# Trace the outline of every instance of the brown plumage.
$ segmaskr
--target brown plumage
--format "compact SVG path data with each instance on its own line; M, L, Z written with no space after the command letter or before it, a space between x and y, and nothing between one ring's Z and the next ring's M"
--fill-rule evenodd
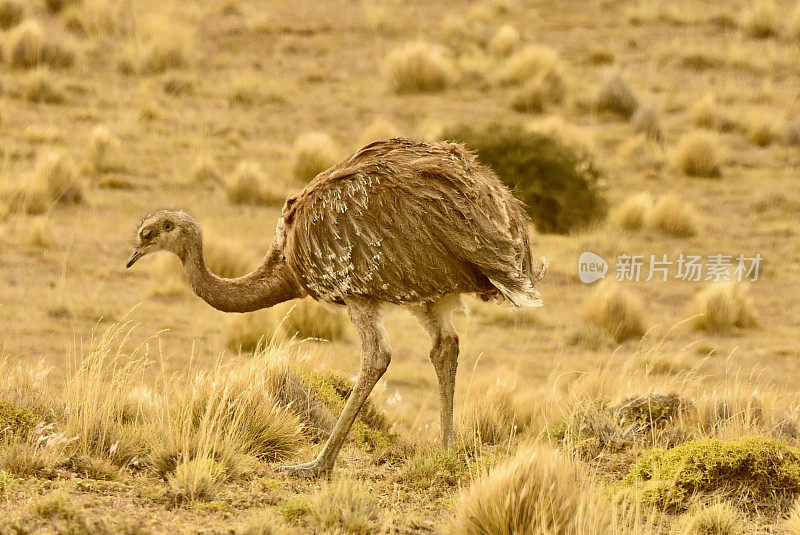
M380 316L382 303L404 305L416 315L433 339L431 357L439 380L442 409L442 444L452 446L452 413L458 339L450 317L459 306L461 293L474 293L520 306L542 306L534 284L545 275L546 263L534 268L527 218L519 202L504 185L463 146L453 143L428 143L399 138L372 143L313 179L298 195L288 198L278 223L276 237L262 265L247 276L225 280L209 272L202 255L202 235L196 222L183 212L163 210L149 215L139 227L139 245L127 266L152 250L167 249L182 259L190 283L200 297L221 310L242 312L262 308L307 294L317 300L346 305L363 344L361 372L347 404L325 447L314 462L286 468L296 474L313 475L329 471L360 407L389 364L390 349Z

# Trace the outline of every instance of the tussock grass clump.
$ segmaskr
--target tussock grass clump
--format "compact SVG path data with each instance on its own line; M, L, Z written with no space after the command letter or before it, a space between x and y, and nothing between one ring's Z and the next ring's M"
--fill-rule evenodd
M117 171L122 168L120 150L121 142L105 125L97 125L92 129L90 137L89 158L95 169L99 172L103 173Z
M707 132L697 130L684 135L681 139L674 155L676 166L684 173L689 176L700 177L719 177L721 173L721 166L717 152L718 140Z
M66 95L60 86L53 81L50 72L43 68L39 68L29 74L24 80L23 93L24 98L29 102L49 104L63 104L66 100Z
M663 138L663 134L660 125L659 115L657 107L651 103L640 105L631 118L631 125L635 133L644 134L647 139L659 141Z
M176 478L179 492L191 500L192 493L208 495L217 483L251 472L254 465L253 459L272 461L283 459L297 451L301 440L301 426L296 416L277 402L277 386L282 373L268 359L282 360L280 349L274 348L260 353L257 357L228 366L219 365L211 370L178 380L169 386L172 393L168 404L156 416L147 438L150 462L160 475Z
M784 127L783 136L784 142L790 145L796 146L800 146L800 120L793 120L787 122Z
M84 201L85 194L82 186L77 177L75 165L71 158L61 151L53 151L40 156L33 178L46 191L48 196L53 202L69 204L78 204Z
M45 65L55 68L61 68L71 66L76 56L74 50L62 42L56 40L52 37L46 37L40 24L34 20L29 20L20 24L11 31L7 38L5 56L10 65L17 68L34 68L41 65Z
M514 458L493 469L489 474L474 482L468 490L462 494L456 507L456 518L451 532L467 535L491 534L498 535L525 533L607 533L610 528L610 517L607 507L592 496L591 490L581 483L584 479L576 466L553 451L542 446L522 447Z
M607 112L618 115L626 119L630 119L638 109L639 105L638 99L620 73L615 71L610 73L605 77L597 91L594 102L596 108L598 112Z
M747 533L745 516L726 501L719 501L707 506L699 506L679 520L677 529L674 530L675 535L743 535Z
M194 163L191 173L191 179L195 182L204 186L222 184L222 177L215 161L206 155L201 154Z
M777 35L780 27L780 17L777 6L773 0L754 0L751 6L743 11L740 21L740 27L745 34L753 38L762 39L775 36Z
M442 20L442 33L446 44L455 50L462 50L471 46L484 47L492 36L492 14L487 6L473 4L463 15L457 14L450 14Z
M512 100L511 105L513 109L520 112L537 113L543 112L548 105L559 104L564 100L566 90L564 82L559 72L554 70L538 74L534 79L529 81L520 89L515 94Z
M79 4L80 0L45 0L45 5L51 13L56 13L60 12L70 5L74 5Z
M758 324L754 304L748 293L746 285L732 281L722 281L711 285L697 295L690 306L690 311L694 314L693 325L696 329L714 332L726 332L731 330L735 327L742 328L754 327Z
M448 489L467 482L470 475L465 454L451 450L438 449L423 449L416 451L413 455L406 459L403 465L396 475L396 481L412 490L419 491L430 489Z
M226 479L226 469L224 465L209 457L197 457L183 460L178 463L173 472L167 475L167 482L174 497L187 501L206 500L212 498L220 486Z
M25 14L24 4L17 0L2 0L0 3L0 29L7 30L21 23Z
M471 400L465 410L465 417L461 426L459 439L467 449L471 449L473 445L486 444L495 445L509 442L516 435L523 430L525 424L518 413L512 392L508 388L496 385L481 395L480 400Z
M508 56L520 42L520 35L518 30L513 26L509 24L505 24L497 30L488 45L490 51L497 56Z
M225 190L228 201L232 204L241 205L283 205L286 195L269 186L269 183L265 179L261 168L256 162L240 162L237 166L235 171L225 183Z
M696 213L690 203L681 201L675 194L666 194L659 198L647 215L647 224L650 228L658 230L671 236L680 237L687 237L694 236L697 232L698 226Z
M71 497L66 491L61 490L57 490L51 493L41 496L31 501L28 507L31 513L43 519L55 519L68 520L76 518L79 513L79 509Z
M311 132L298 137L295 141L293 149L293 173L296 179L306 181L311 180L319 173L338 163L338 150L333 140L326 134L319 132Z
M748 135L751 141L756 145L760 147L766 147L773 143L778 137L778 129L771 118L757 115L750 118L748 126Z
M657 448L644 452L635 463L624 480L624 484L631 488L644 503L654 505L671 512L681 512L688 509L693 498L698 494L712 494L732 498L745 510L767 512L787 510L792 500L800 491L800 449L778 440L759 436L747 436L728 441L712 438L689 441L668 450Z
M225 333L225 347L232 351L252 353L257 351L270 343L275 335L278 323L272 310L261 310L259 311L233 316L227 323Z
M464 126L451 127L442 132L442 138L462 142L477 153L479 160L492 168L503 182L513 189L525 205L538 230L542 232L566 233L572 230L584 228L605 215L606 203L599 184L601 173L587 154L576 151L550 136L535 132L529 132L516 125L507 126L496 124L480 129Z
M212 232L204 233L204 254L206 263L211 271L221 277L228 278L238 277L247 273L255 266L252 257L248 251L239 244L216 234Z
M611 281L602 281L595 290L586 297L583 304L583 315L589 323L607 333L618 342L641 337L647 329L644 309L640 300L630 293Z
M690 110L690 116L695 125L700 128L713 129L725 132L732 130L737 126L735 122L728 117L720 108L713 94L706 94L703 98L695 103Z
M328 309L310 298L306 298L286 305L287 310L281 321L281 329L283 337L305 339L315 339L333 341L342 339L345 335L347 323L346 315L340 310Z
M375 532L378 526L381 512L368 484L360 480L339 479L333 482L327 482L323 484L321 489L312 496L310 507L310 515L319 526L326 530L341 530L345 533L359 535L367 535Z
M455 69L452 61L441 47L423 42L412 42L390 52L386 58L384 68L389 87L394 92L399 94L412 93L437 92L445 90L454 83L456 76Z
M26 243L32 246L45 249L50 247L53 242L49 218L44 216L40 216L32 219L28 226L26 237Z
M179 35L172 33L155 34L140 52L137 64L137 69L140 74L149 75L160 74L172 69L176 69L184 67L188 62L187 45L185 40Z
M554 49L541 45L527 45L510 56L499 72L499 83L506 85L522 85L529 81L549 73L562 71L559 55Z
M613 225L629 231L637 230L643 227L647 217L653 206L653 200L651 194L644 192L629 197L610 212L609 219Z
M687 439L687 433L678 425L686 419L691 419L697 412L692 402L674 393L667 394L652 393L625 398L617 406L604 401L587 401L576 404L562 420L550 430L550 436L560 442L570 451L587 461L602 459L613 462L613 455L628 451L634 448L651 447L655 444L665 448L672 447Z

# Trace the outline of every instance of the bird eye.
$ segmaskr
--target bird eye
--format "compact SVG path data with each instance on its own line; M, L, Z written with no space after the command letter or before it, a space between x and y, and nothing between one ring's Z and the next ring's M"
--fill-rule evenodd
M174 226L174 225L171 221L167 221L164 223L164 227L165 231L169 231L173 230Z

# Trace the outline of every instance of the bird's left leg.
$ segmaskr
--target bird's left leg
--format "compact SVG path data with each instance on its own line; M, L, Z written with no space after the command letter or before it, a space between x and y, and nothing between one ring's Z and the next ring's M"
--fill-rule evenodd
M277 470L304 477L314 477L330 473L340 450L358 413L377 382L387 369L391 356L388 336L383 326L380 314L380 302L365 300L355 300L347 302L349 315L359 334L362 350L360 372L342 413L334 427L328 440L320 453L313 461L299 465L282 467Z
M441 428L441 445L446 449L452 449L454 441L454 425L453 421L455 384L459 346L459 338L452 321L452 313L463 306L459 296L452 295L435 302L419 306L411 309L412 313L417 317L432 339L432 347L430 353L430 359L434 366L439 385Z

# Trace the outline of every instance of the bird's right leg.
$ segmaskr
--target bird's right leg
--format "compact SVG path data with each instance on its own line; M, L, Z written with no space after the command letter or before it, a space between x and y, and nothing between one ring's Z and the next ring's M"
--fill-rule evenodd
M299 465L282 467L277 470L304 477L314 477L330 473L341 448L357 415L370 393L389 365L391 354L388 338L380 317L380 303L366 300L348 301L348 312L359 334L362 350L360 372L346 404L325 445L315 460Z

